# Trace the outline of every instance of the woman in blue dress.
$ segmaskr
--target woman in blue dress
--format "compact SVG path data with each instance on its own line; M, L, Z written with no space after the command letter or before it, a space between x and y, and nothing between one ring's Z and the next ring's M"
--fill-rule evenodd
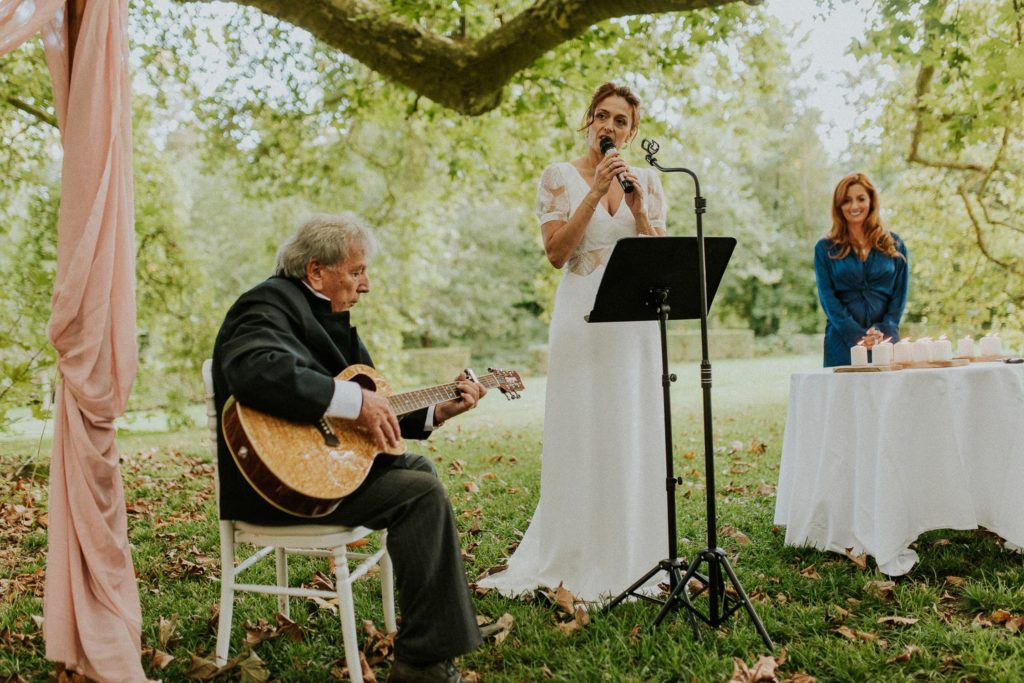
M835 188L832 206L832 228L828 235L815 245L814 263L819 299L827 318L824 342L824 367L850 365L850 348L862 342L869 347L885 338L898 341L898 326L906 304L908 289L908 263L906 247L897 234L889 232L880 222L878 192L865 174L855 173L844 177Z

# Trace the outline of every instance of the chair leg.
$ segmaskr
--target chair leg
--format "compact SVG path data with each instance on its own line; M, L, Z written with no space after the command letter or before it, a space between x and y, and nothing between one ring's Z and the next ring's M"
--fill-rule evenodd
M381 592L385 626L388 633L397 631L397 626L394 596L393 563L387 550L387 532L383 531L380 536L380 542L385 551L380 561L381 577Z
M230 646L230 635L233 615L235 554L234 533L233 524L229 521L220 521L221 570L221 585L217 637L215 651L215 660L218 666L226 664Z
M342 546L334 551L336 587L338 598L344 650L346 663L352 683L362 683L363 679L360 661L356 629L353 594L350 580L346 546Z
M275 548L275 557L277 584L280 588L289 586L287 559L287 553L286 548L279 546ZM290 619L290 601L287 595L280 594L277 596L278 602L278 612L285 617Z

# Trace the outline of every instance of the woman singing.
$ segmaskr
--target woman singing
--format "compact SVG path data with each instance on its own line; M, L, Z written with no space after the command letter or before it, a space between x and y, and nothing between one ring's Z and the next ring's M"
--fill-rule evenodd
M865 174L855 173L844 177L835 188L832 205L832 228L828 235L815 245L814 262L819 299L827 318L824 342L824 367L850 365L850 348L862 342L869 347L886 337L898 342L898 326L906 304L908 289L908 261L906 247L897 234L889 232L880 222L878 192Z
M549 370L546 398L540 502L521 543L505 570L478 583L512 596L541 587L563 585L584 600L596 601L620 593L665 555L667 536L664 460L664 419L659 378L661 373L658 323L653 321L588 324L583 317L590 311L609 256L618 238L664 235L666 212L661 183L652 169L631 168L616 150L602 151L603 137L620 151L635 137L639 122L639 99L626 87L607 82L597 89L583 118L586 148L578 159L551 164L543 171L537 197L537 212L548 260L563 273L555 298L549 337ZM619 175L634 184L633 192L624 192Z

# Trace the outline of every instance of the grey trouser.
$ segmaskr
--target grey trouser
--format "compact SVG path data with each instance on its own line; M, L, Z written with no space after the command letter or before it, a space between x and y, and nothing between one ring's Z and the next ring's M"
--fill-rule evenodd
M396 458L380 456L359 488L344 500L334 512L318 521L388 530L387 546L394 564L398 605L401 622L395 645L396 659L416 665L445 660L470 651L480 645L481 638L461 556L458 532L446 490L437 477L432 463L423 456L409 454Z

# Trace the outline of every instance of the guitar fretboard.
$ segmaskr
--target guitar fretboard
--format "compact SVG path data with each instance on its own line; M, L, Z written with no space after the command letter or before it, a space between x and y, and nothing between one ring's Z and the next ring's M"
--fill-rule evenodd
M401 416L429 406L457 398L459 394L455 383L431 387L398 394L387 397L396 415ZM480 384L489 389L499 386L499 378L493 373L477 377Z

